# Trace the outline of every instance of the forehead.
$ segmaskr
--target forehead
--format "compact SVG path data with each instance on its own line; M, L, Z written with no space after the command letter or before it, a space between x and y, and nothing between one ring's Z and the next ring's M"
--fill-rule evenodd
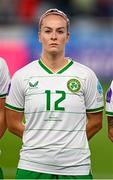
M58 15L47 15L47 16L43 18L42 22L42 26L46 27L44 26L51 27L55 26L62 27L66 27L67 26L67 22L66 21L62 16Z

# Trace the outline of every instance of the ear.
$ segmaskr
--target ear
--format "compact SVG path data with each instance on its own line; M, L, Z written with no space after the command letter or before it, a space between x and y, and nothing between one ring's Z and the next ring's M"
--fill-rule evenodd
M41 41L41 32L39 30L38 35L38 39L40 43Z

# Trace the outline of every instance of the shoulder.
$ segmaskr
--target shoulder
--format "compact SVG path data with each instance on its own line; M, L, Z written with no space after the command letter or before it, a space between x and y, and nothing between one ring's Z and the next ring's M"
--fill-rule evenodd
M7 64L5 60L1 57L0 58L0 69L5 68L3 67L7 67Z
M34 70L38 65L38 60L35 60L30 63L21 68L14 73L13 78L16 77L16 78L20 78L21 76L21 78L25 77L32 76Z
M113 79L111 82L111 86L113 87Z
M82 76L87 77L96 76L95 72L90 68L87 66L80 63L76 61L72 60L73 61L73 65L75 66L73 66L75 71L76 71Z
M110 87L113 91L113 81L112 79L110 86Z
M24 72L28 71L37 66L38 66L38 60L35 60L30 63L19 69L17 72Z
M108 86L107 92L112 90L113 92L113 79L110 83L109 88Z
M112 96L113 98L113 80L112 80L110 85L106 92L106 103L110 103L111 101Z
M3 79L3 77L7 78L4 76L9 76L10 73L9 72L8 66L6 62L3 58L0 57L0 75Z

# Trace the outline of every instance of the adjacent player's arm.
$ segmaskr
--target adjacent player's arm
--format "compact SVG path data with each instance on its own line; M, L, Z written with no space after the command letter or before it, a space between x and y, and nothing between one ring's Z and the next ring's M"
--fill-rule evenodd
M109 116L107 117L108 121L108 135L109 139L113 142L113 116Z
M89 140L102 128L102 124L103 112L99 112L95 113L87 113L88 123L87 121L86 131L88 140Z
M22 138L24 130L24 126L23 122L24 114L23 112L19 112L6 108L6 112L7 126L9 131L18 136Z
M5 111L5 107L4 106L5 102L5 98L0 98L0 139L2 137L7 127L6 128L6 124Z

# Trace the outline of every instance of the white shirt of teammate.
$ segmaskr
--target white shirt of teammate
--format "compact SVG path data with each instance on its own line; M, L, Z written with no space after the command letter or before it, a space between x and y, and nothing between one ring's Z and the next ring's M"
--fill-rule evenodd
M106 114L109 116L113 116L113 81L112 81L110 86L108 90L107 89L106 98Z
M0 58L0 98L2 98L6 97L7 93L8 93L8 89L10 81L10 77L8 67L4 59L2 58Z

